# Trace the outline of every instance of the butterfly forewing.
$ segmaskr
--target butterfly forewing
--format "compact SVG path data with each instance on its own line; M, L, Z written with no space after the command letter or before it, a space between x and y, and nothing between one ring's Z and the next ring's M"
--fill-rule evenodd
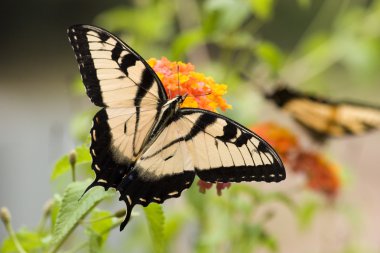
M167 99L164 89L155 73L143 59L123 42L113 35L101 29L95 27L83 25L72 26L68 30L68 34L78 62L83 81L86 87L87 93L91 100L98 106L111 107L154 106L159 101L163 101Z
M75 53L83 80L89 97L96 105L104 107L94 118L91 133L92 138L91 153L93 160L92 167L96 173L96 179L92 185L101 185L105 187L117 187L122 177L130 171L143 148L153 126L156 122L162 102L166 101L167 97L163 87L155 73L143 59L115 36L99 28L83 25L76 25L68 29L69 38Z

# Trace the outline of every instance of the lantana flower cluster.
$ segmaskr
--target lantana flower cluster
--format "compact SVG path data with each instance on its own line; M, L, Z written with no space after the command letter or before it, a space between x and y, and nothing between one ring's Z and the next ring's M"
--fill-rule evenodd
M219 84L214 81L212 77L208 77L201 73L195 71L195 67L190 63L176 62L172 62L163 56L160 60L153 58L149 59L148 63L158 75L164 86L170 99L176 97L177 95L188 94L188 96L182 105L184 107L200 108L216 112L217 108L219 108L223 111L232 107L230 106L222 96L227 93L227 84Z
M183 103L181 107L188 107L205 109L215 112L218 108L223 111L232 108L223 97L227 92L227 85L216 83L213 78L206 76L203 74L195 71L195 67L191 63L175 62L169 61L167 58L163 57L160 59L150 58L147 63L152 67L160 79L170 99L175 97L178 95L189 94ZM198 185L202 193L211 188L213 184L199 179ZM229 187L231 183L216 182L216 188L218 195L221 195L222 190Z
M330 161L321 153L307 150L299 143L296 135L286 128L272 122L265 122L253 126L251 129L262 137L271 144L278 153L283 161L296 173L301 173L305 175L306 179L306 185L311 189L325 194L329 197L335 197L338 193L342 184L342 178L340 170L338 166Z

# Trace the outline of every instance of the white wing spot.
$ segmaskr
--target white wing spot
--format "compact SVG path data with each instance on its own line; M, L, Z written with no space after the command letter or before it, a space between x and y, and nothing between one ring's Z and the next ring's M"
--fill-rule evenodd
M167 194L170 196L173 196L178 194L178 191L175 191Z
M125 196L127 197L127 200L130 205L132 203L131 199L129 195Z
M96 132L94 129L92 132L92 137L95 142L96 140Z

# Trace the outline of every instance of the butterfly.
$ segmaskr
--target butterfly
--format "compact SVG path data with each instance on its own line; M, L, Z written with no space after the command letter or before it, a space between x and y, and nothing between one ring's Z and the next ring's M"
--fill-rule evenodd
M132 208L137 204L145 206L152 202L162 203L169 198L179 197L182 191L190 187L196 175L201 179L208 182L230 182L253 181L278 182L285 179L286 175L283 164L276 152L267 142L240 124L222 115L206 110L191 108L180 108L188 94L179 95L169 100L163 85L155 72L141 56L113 34L101 28L88 25L74 25L68 29L68 36L75 54L88 97L96 105L102 108L93 118L93 126L90 132L91 138L90 152L93 160L92 165L96 178L86 191L95 186L103 186L106 190L111 187L120 192L120 200L125 201L127 208L126 216L120 227L122 231L130 219Z
M351 135L358 135L376 129L380 129L380 108L359 103L340 101L334 101L304 93L299 92L288 87L281 86L270 93L266 93L266 98L271 100L288 113L300 124L307 129L315 140L322 142L331 137L341 137Z

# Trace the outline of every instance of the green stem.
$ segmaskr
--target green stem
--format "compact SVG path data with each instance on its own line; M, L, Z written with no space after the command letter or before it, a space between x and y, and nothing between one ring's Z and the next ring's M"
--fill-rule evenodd
M16 236L16 235L12 227L10 222L9 222L5 224L5 227L12 241L15 245L18 252L21 253L26 253L25 249L24 249Z
M74 183L76 181L76 177L75 168L77 166L73 165L71 167L72 175L72 179Z
M40 235L43 231L48 217L44 215L41 219L39 224L37 228L38 233L40 233Z

